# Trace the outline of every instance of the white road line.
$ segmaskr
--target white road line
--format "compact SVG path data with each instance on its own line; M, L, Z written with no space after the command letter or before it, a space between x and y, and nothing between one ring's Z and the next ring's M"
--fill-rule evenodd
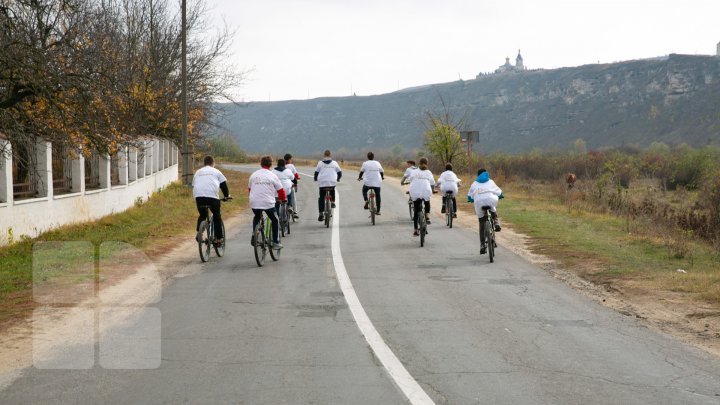
M332 240L331 244L334 266L337 278L347 304L361 332L377 357L383 365L393 380L413 405L426 404L435 404L410 374L387 345L373 325L361 304L352 284L345 267L340 248L339 227L340 212L339 207L339 192L336 191L336 198L337 206L334 213L332 229Z

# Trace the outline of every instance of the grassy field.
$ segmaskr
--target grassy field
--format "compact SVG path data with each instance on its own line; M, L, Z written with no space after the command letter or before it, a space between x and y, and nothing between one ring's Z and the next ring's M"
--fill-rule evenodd
M686 293L689 299L695 299L720 307L720 263L716 252L708 243L694 239L692 235L660 228L650 221L641 218L627 219L585 206L581 208L567 204L560 200L547 184L500 184L507 198L500 202L498 209L501 219L512 225L515 230L531 237L533 251L553 258L563 266L596 283L616 286L632 280L633 285L649 291L666 291ZM463 209L471 213L472 207L463 204Z
M0 249L0 324L27 315L35 305L33 301L33 246L51 247L48 249L36 249L36 269L53 269L47 272L38 271L44 278L55 281L54 286L86 282L88 272L83 270L95 264L88 261L88 257L95 258L95 248L104 242L116 241L123 242L138 248L150 258L170 250L180 242L193 237L197 213L191 189L178 183L174 183L153 194L149 200L118 214L107 216L97 221L66 226L47 232L34 239L28 239ZM223 215L227 217L247 207L247 174L233 171L225 171L234 200L223 204ZM62 250L58 250L57 243L63 243ZM45 242L42 246L36 242Z

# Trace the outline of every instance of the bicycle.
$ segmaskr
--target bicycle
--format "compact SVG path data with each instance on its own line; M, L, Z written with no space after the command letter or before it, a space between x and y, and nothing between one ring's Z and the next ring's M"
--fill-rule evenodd
M216 240L214 226L213 215L209 205L203 205L199 207L205 210L206 214L205 219L201 222L196 235L200 257L202 262L208 262L212 248L214 248L217 256L222 257L225 251L225 241L224 237L219 244ZM225 234L224 223L221 222L223 237ZM227 201L232 199L232 197L222 198L222 201Z
M422 247L424 246L425 238L427 234L427 221L424 209L422 209L423 205L428 203L422 200L421 208L420 212L418 214L418 230L420 238L420 246Z
M489 256L489 260L492 264L494 261L494 248L497 247L495 236L495 221L489 210L492 208L489 206L482 206L483 213L483 217L479 218L480 231L479 232L480 236L481 248L480 254L484 254L482 251L483 241Z
M254 229L253 234L252 244L254 248L254 253L256 261L259 267L262 267L264 263L266 255L269 253L273 261L279 261L281 249L277 249L273 248L272 239L272 227L271 222L266 213L263 210L260 220Z
M454 205L452 199L452 191L447 191L443 199L444 201L446 217L446 225L450 228L452 228L453 220L455 212L454 211Z
M288 205L287 201L279 202L279 208L278 212L281 235L283 237L290 234L290 218L291 216L288 211Z
M376 196L374 190L371 188L368 193L368 202L370 214L371 221L372 225L375 225L375 218L377 213L376 200Z
M328 227L329 229L330 221L333 215L333 202L330 189L325 189L324 208L323 214L324 218L324 223L327 229Z
M295 222L298 214L297 203L297 189L298 191L297 185L293 185L293 191L292 189L293 196L291 208L292 208L292 215L290 215L292 222Z
M406 191L406 194L408 194L408 202L410 218L412 220L414 220L414 203L412 199L409 194L409 191Z

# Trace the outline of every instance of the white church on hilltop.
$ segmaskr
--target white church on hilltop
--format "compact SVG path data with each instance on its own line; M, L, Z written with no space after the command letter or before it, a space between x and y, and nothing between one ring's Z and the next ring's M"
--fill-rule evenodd
M523 59L521 54L519 49L516 59L516 64L513 66L510 62L509 57L506 57L506 63L500 66L496 69L494 73L518 72L525 71L526 67L524 66Z

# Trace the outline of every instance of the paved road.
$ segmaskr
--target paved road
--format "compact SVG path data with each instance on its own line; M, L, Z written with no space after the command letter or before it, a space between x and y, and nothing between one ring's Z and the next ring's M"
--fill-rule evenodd
M175 280L163 293L163 300L156 305L162 315L162 361L156 370L107 370L98 365L89 370L24 370L20 378L0 392L0 403L229 403L258 404L401 404L410 402L400 385L417 383L415 403L423 403L423 394L439 404L720 404L720 359L638 325L634 320L597 305L500 246L495 264L477 255L477 235L471 231L432 223L425 248L412 235L404 194L395 187L383 187L383 210L376 226L371 226L360 200L360 186L349 171L339 186L339 239L332 249L332 230L317 222L316 187L304 177L299 195L302 217L285 240L281 260L258 269L251 254L249 225L228 243L228 255L204 265L199 273ZM355 320L360 309L373 324L361 323L366 334L373 326L391 352L375 354ZM388 356L398 358L413 381L409 382L395 369L387 370ZM337 266L343 263L353 289L338 284ZM362 308L342 294L356 293Z

